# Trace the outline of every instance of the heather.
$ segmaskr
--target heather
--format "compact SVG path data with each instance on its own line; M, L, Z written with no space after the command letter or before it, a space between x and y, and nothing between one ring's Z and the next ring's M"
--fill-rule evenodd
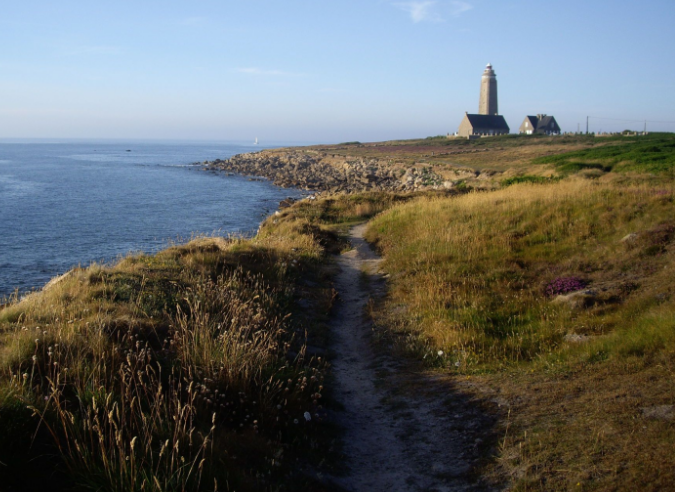
M577 277L557 277L546 286L545 290L546 296L553 296L581 290L587 286L587 282Z

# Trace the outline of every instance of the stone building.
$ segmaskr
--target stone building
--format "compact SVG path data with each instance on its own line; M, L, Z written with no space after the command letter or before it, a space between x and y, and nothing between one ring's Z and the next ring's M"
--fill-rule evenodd
M508 134L510 130L503 116L499 115L467 114L460 124L458 134L465 137L476 136L488 136Z
M508 134L510 130L503 116L498 115L498 100L496 75L491 64L488 64L481 78L481 84L479 104L479 114L472 114L466 113L464 118L460 124L458 135L469 138L476 136L484 136Z
M554 117L543 114L539 114L535 116L526 116L518 131L522 134L532 134L534 133L552 135L560 135L561 130Z

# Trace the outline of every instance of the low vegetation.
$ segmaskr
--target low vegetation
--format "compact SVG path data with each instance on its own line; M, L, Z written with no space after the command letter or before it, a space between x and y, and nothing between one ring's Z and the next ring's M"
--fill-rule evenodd
M599 169L605 171L610 171L646 173L672 173L675 168L675 137L671 134L661 134L657 133L646 136L614 137L607 145L549 156L540 157L534 160L534 164L554 164L557 170L565 174L576 172L583 169Z
M478 169L495 169L496 191L476 192L463 181L451 190L399 194L380 192L306 199L276 213L263 223L254 239L200 238L153 255L132 255L115 264L78 268L23 299L14 299L0 309L0 486L15 490L328 490L315 477L335 469L339 447L335 432L325 420L331 390L324 353L329 345L328 316L333 299L331 255L350 247L342 234L349 225L371 219L367 236L384 255L389 291L383 303L371 306L378 338L397 351L448 377L452 388L474 394L501 417L501 436L484 472L518 490L666 490L675 482L672 460L675 449L675 188L672 135L647 137L499 137L466 142L438 137L417 141L320 147L331 152L391 157L391 161L440 168L458 163Z
M472 193L453 198L421 199L395 207L372 220L367 236L383 252L390 281L389 300L374 313L382 334L400 350L448 372L481 395L502 406L504 434L493 470L498 476L508 475L518 490L614 490L621 489L660 490L675 483L675 474L667 463L672 455L675 432L672 415L675 398L675 207L672 181L654 185L574 178L540 184L520 183L491 193Z
M441 136L422 139L389 141L373 143L363 143L351 142L335 145L323 145L306 148L309 151L316 150L333 155L388 161L395 168L405 168L425 163L441 174L447 168L467 167L482 171L527 171L533 168L531 161L535 158L603 146L623 137L596 138L591 135L571 135L557 136L535 135L505 135L495 137L471 140ZM534 170L542 167L535 165Z
M515 184L528 183L538 183L540 184L550 182L557 181L557 178L555 177L540 176L536 175L523 174L523 175L514 176L503 180L499 183L503 187L507 187Z
M317 277L325 250L319 228L297 228L296 234L277 239L274 247L269 247L273 233L260 240L204 238L151 255L129 256L113 266L94 265L72 271L43 290L15 301L0 312L0 473L3 485L14 490L273 490L320 489L302 474L300 463L315 464L312 453L324 440L322 399L325 361L305 353L306 332L315 326L294 307L300 278ZM318 277L311 311L327 312L332 296Z
M326 362L321 355L328 340L327 321L334 295L329 282L332 268L328 256L348 246L338 233L345 225L366 219L404 197L373 196L346 196L301 202L266 219L253 239L200 238L151 255L132 255L113 265L94 265L74 270L24 298L10 300L0 311L0 462L0 481L12 490L108 490L112 491L223 490L325 490L316 473L338 468L334 430L325 420L330 391L325 382Z

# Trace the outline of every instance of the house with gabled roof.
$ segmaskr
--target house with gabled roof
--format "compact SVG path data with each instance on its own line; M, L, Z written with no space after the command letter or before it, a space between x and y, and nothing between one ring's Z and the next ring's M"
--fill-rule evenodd
M458 134L465 137L478 136L488 136L508 134L510 129L502 115L469 114L468 111L460 124Z
M535 116L526 116L518 131L522 134L535 134L560 135L561 130L554 117L543 114L539 114Z

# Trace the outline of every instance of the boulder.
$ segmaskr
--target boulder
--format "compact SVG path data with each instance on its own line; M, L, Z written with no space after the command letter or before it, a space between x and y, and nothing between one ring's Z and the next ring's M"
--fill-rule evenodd
M658 405L660 406L645 407L641 408L642 413L643 417L650 419L662 420L669 421L673 421L675 418L675 405Z
M582 343L586 342L590 340L590 337L586 335L576 334L571 333L564 336L564 340L571 343Z
M631 244L635 242L638 238L638 234L634 233L630 233L622 238L619 243L624 243Z
M552 300L552 304L564 305L574 310L583 309L595 304L596 294L593 290L582 290L559 295Z

